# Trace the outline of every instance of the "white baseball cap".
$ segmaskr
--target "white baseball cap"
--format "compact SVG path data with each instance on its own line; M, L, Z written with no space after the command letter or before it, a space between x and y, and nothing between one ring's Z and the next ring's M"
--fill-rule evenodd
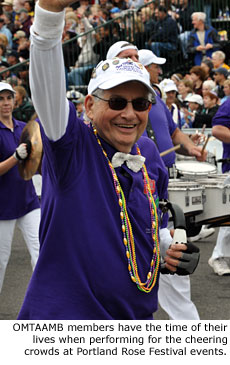
M193 95L186 97L185 101L189 102L193 102L199 104L199 105L203 105L203 99L200 95L196 94L193 94Z
M158 57L150 50L144 49L142 49L138 51L139 58L139 62L140 62L145 66L149 66L150 64L154 64L161 65L165 63L166 61L166 59L164 58Z
M93 71L90 81L88 85L88 93L91 94L98 88L105 90L109 89L124 83L131 81L136 81L140 82L145 85L152 94L155 95L154 89L151 86L150 81L150 77L149 73L142 64L135 62L128 58L126 59L114 58L100 62Z
M163 90L165 92L175 91L177 92L178 90L175 83L174 84L173 80L169 79L165 79L160 82L160 86Z
M133 44L126 41L119 41L115 43L109 48L109 49L106 56L106 59L111 59L118 56L122 51L130 49L134 49L134 50L138 51L138 48L134 45Z
M4 82L0 82L0 92L7 90L13 93L17 93L15 91L9 83Z

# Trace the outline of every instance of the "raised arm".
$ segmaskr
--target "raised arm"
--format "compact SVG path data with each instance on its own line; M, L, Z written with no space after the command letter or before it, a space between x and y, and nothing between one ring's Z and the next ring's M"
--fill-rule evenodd
M45 132L49 139L56 141L63 136L65 132L68 120L69 106L66 94L64 63L62 52L62 45L61 41L64 23L64 8L73 2L71 1L61 1L41 0L36 4L34 24L31 27L30 71L30 85L33 102L38 115L44 128Z

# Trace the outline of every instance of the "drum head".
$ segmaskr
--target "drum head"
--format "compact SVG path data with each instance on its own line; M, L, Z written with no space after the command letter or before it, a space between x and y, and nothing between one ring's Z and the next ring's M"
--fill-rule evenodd
M180 161L176 162L176 168L181 175L190 177L190 178L194 176L194 177L201 176L206 176L213 173L216 173L216 166L205 162L191 161L188 160L184 161Z

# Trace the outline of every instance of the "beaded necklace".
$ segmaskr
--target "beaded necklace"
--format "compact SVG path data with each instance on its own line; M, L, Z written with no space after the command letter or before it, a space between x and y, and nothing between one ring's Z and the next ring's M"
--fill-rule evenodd
M120 214L122 229L123 238L123 242L125 249L128 262L128 270L132 281L137 285L138 289L144 292L148 293L152 290L156 283L157 276L159 268L160 258L159 248L158 229L158 221L157 208L151 191L148 173L145 164L143 165L142 172L144 180L144 185L147 195L149 203L151 219L151 230L153 242L153 254L150 265L146 280L145 282L141 282L141 280L139 276L137 263L136 258L135 245L134 238L131 225L128 214L126 204L126 200L118 178L114 168L106 152L103 148L101 142L98 137L96 128L93 125L93 130L96 137L98 143L101 148L103 153L106 158L112 174L115 190L118 198L118 202L121 209ZM137 154L141 155L140 148L136 145Z

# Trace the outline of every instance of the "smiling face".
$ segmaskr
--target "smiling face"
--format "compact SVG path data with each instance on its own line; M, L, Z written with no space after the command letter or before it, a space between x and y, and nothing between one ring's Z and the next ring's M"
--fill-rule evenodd
M114 110L110 109L108 102L99 99L88 94L85 101L85 107L87 116L91 119L96 128L99 135L101 137L120 152L129 153L133 145L140 137L143 133L146 127L148 118L148 113L151 107L145 111L139 112L133 109L132 103L128 103L124 109L120 110ZM148 98L149 93L146 87L139 82L128 82L105 91L102 96L105 100L111 97L122 97L129 101L138 98Z

